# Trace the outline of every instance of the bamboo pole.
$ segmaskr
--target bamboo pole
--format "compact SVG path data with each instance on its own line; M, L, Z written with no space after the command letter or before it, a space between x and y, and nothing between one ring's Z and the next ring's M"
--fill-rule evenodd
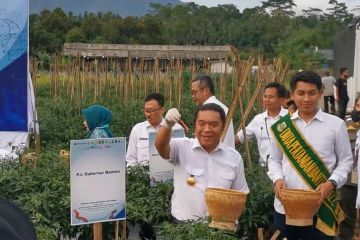
M129 56L126 61L126 68L125 72L126 76L124 87L124 99L123 101L125 105L128 103L129 97L129 91L130 75L129 69L130 67L130 56Z
M227 130L232 119L237 105L238 99L244 87L244 83L246 82L248 75L250 71L250 67L253 63L253 58L252 60L251 56L246 64L244 64L243 71L240 71L240 65L236 67L236 74L238 81L238 85L233 96L231 104L227 115L224 129L221 136L221 140L223 140L224 139L227 132ZM232 47L232 52L233 50L235 58L237 65L238 63L239 65L240 61L237 51L235 47Z
M238 131L241 129L245 130L244 129L243 125L244 126L246 122L251 110L253 107L256 100L260 95L260 91L262 88L263 84L265 81L268 69L266 67L264 71L262 71L262 67L261 62L262 61L258 60L259 65L259 70L258 74L256 78L257 85L255 90L250 100L247 104L247 107L243 116L240 124L237 131Z
M278 230L277 229L273 235L270 240L276 240L280 234L281 232Z
M251 155L249 147L247 138L246 137L246 128L245 123L243 120L243 125L241 126L243 130L244 138L244 143L245 149L247 156L247 165L250 169L252 168L252 164ZM243 104L242 99L243 98L239 97L239 102L241 114L242 120L243 118L243 112L244 114L243 108Z

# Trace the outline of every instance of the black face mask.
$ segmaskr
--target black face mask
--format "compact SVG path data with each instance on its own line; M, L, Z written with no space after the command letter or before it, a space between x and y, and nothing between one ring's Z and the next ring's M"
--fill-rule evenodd
M354 111L356 110L352 111L352 112L351 116L353 121L355 122L359 122L360 120L360 111Z

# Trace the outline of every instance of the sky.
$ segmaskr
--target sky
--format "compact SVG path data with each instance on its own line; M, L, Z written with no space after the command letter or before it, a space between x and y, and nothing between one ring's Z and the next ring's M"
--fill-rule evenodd
M182 0L182 2L195 2L195 3L200 5L204 5L208 7L212 7L216 6L220 4L233 4L241 11L246 8L252 8L256 6L261 6L261 2L267 0ZM331 6L328 4L329 0L294 0L294 1L297 6L294 10L297 13L301 13L302 8L303 9L308 9L309 7L323 9L321 10L325 10ZM346 3L347 6L350 13L354 13L356 12L350 11L356 6L359 6L360 8L360 0L338 0L338 2L342 2ZM355 13L359 13L359 11L358 11Z

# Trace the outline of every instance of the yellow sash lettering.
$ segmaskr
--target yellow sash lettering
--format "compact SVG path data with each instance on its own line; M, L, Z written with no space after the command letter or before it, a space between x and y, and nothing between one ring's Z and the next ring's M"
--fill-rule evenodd
M282 141L286 148L294 158L299 164L302 169L303 169L316 185L318 185L326 181L326 177L324 175L312 160L311 158L306 152L289 128L287 128L282 132L280 133L280 137Z

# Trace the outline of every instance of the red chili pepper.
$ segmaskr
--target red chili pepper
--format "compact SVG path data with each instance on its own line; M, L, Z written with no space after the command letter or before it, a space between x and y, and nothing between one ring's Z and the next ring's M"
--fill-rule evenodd
M185 133L188 133L189 132L189 128L181 118L179 121L179 123L184 129Z

